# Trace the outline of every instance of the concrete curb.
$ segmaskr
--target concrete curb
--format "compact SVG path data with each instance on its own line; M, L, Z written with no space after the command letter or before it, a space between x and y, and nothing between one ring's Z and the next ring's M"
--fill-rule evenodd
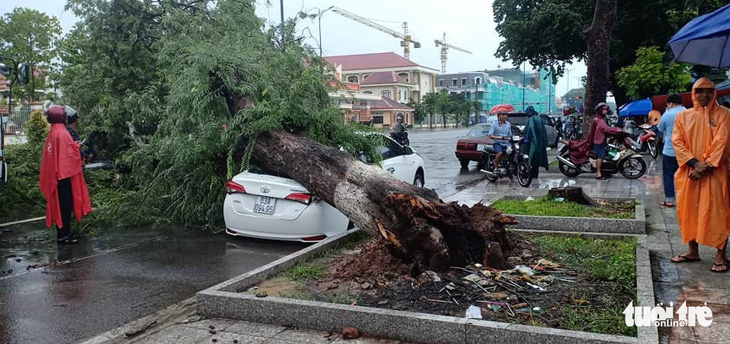
M524 229L554 231L602 233L637 234L644 234L646 230L646 221L644 204L641 200L630 198L596 198L596 200L603 201L619 201L636 200L635 213L634 219L585 218L573 217L545 216L539 216L506 214L515 218L519 221L519 228ZM523 200L527 198L526 196L505 196L499 199L511 200Z
M425 343L532 343L538 344L555 343L658 343L657 329L653 327L638 327L638 337L617 336L478 320L393 310L273 297L258 298L253 295L240 293L244 290L317 254L337 245L347 234L338 237L334 237L225 282L197 293L197 314L206 317L219 317L272 324L338 332L345 326L356 327L365 336ZM640 234L637 238L637 295L639 304L654 304L654 298L649 259L645 236ZM543 232L530 231L539 234L547 234ZM590 233L583 237L592 237Z

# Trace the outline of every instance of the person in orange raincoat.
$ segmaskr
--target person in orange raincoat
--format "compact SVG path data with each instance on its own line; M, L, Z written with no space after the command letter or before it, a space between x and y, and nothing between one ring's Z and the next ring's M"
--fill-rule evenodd
M46 223L49 228L55 223L57 230L57 242L62 243L74 243L78 241L71 232L71 213L79 221L92 211L88 190L82 171L82 161L78 143L73 140L66 127L66 115L65 108L61 106L52 106L47 111L46 115L51 128L43 148L39 185L46 200Z
M678 220L684 243L689 243L689 249L685 254L675 257L671 260L676 263L699 261L698 244L716 248L717 252L712 269L713 272L728 272L728 261L725 255L726 245L730 227L727 222L730 217L730 193L728 187L728 143L730 128L730 111L718 104L714 84L708 78L701 78L693 85L692 96L694 107L681 112L676 116L672 139L679 167L675 177L677 209Z

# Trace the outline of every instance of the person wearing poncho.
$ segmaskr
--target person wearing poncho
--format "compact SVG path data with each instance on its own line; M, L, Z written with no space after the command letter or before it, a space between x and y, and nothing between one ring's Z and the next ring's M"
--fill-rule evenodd
M82 162L78 144L73 139L66 128L66 114L64 108L60 106L52 106L47 111L47 117L52 126L43 147L43 154L41 160L41 165L39 186L46 200L46 225L50 228L54 223L57 228L58 243L70 243L77 242L70 231L72 212L78 222L92 211L88 190L82 171Z
M529 163L531 167L531 174L533 178L538 177L539 171L539 167L543 167L547 170L549 169L549 165L547 153L547 135L544 122L531 105L525 111L529 117L525 129L525 142L527 142L527 148L525 151L529 156Z
M672 258L673 262L678 263L696 261L700 260L698 244L718 249L711 271L716 272L728 272L728 263L725 253L727 240L730 229L728 222L730 218L730 196L728 188L728 142L730 127L730 110L718 104L714 84L708 78L701 78L694 84L692 92L693 107L677 114L672 135L672 142L676 155L679 168L675 175L677 215L682 237L684 243L689 243L689 249L685 254Z

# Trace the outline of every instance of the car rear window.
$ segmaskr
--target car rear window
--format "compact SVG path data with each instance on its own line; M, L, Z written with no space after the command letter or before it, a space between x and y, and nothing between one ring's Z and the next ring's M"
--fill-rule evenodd
M487 137L489 132L490 126L488 125L482 125L474 127L468 132L467 137Z
M508 116L508 117L507 121L510 122L511 125L524 126L526 125L528 118L527 116Z

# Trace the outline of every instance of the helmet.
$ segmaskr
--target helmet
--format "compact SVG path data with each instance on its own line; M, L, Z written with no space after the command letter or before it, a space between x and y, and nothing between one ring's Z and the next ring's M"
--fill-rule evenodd
M608 107L608 106L605 102L601 102L599 103L595 106L595 110L596 112L600 111L602 107Z
M52 105L46 110L46 114L48 122L52 124L55 123L66 123L66 116L64 106Z
M65 105L64 108L65 113L69 124L74 123L80 116L74 109L67 105Z

